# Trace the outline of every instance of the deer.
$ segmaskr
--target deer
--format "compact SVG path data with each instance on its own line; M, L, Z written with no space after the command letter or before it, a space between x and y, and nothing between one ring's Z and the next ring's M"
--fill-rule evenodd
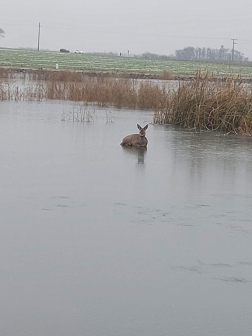
M142 128L138 123L137 126L139 130L139 134L132 134L125 137L122 141L121 145L131 147L131 146L138 147L147 147L148 141L145 135L148 127L148 123L145 127Z

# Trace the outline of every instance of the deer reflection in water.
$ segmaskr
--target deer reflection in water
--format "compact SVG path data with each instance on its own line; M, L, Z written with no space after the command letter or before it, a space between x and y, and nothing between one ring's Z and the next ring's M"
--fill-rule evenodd
M145 147L123 147L125 153L127 153L129 155L137 157L137 163L141 165L145 163L145 155L147 151L147 148Z

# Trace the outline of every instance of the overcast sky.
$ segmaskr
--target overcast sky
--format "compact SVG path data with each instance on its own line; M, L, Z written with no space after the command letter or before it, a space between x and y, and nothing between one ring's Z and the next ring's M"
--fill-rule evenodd
M79 49L88 52L118 52L134 54L149 52L168 55L174 53L176 49L181 49L187 46L219 48L222 44L227 48L232 48L232 37L237 39L236 48L252 60L252 37L251 22L252 0L186 0L54 0L1 0L0 9L0 26L5 32L5 37L0 37L0 47L37 47L38 26L41 22L41 34L40 47L44 49L57 50L64 48L71 50Z

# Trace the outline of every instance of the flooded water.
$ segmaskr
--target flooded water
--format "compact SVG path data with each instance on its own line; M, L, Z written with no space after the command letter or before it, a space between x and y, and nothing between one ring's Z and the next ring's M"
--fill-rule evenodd
M125 149L119 145L124 136L137 132L136 122L143 126L152 122L152 112L146 112L96 108L95 115L90 107L91 122L71 122L71 114L75 108L73 104L58 102L48 103L0 102L0 140L1 144L0 193L1 226L0 245L1 260L0 285L1 300L0 311L0 334L9 336L80 335L105 336L165 336L169 335L182 336L225 336L250 335L252 328L252 145L252 139L240 136L214 134L205 132L196 134L189 131L171 127L149 125L147 132L149 143L147 150Z

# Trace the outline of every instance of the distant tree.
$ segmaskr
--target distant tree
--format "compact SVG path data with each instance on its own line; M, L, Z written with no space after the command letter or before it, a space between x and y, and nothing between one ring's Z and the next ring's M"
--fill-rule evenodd
M206 57L206 49L204 46L202 49L202 59L205 59Z
M191 60L195 59L195 48L193 47L188 47L184 49L187 59Z
M201 48L196 48L195 51L195 57L197 60L201 58Z
M221 45L220 49L205 48L204 46L203 48L185 47L184 49L176 50L175 53L175 58L179 60L199 60L220 61L231 61L232 57L232 50L224 47L225 46ZM244 62L248 61L248 58L247 58L240 52L236 50L235 49L233 57L234 61L239 62Z
M227 52L227 48L226 50L222 44L220 50L219 48L219 53L218 58L219 56L219 60L225 60L225 56Z
M3 37L5 33L3 29L1 27L0 29L0 37Z

